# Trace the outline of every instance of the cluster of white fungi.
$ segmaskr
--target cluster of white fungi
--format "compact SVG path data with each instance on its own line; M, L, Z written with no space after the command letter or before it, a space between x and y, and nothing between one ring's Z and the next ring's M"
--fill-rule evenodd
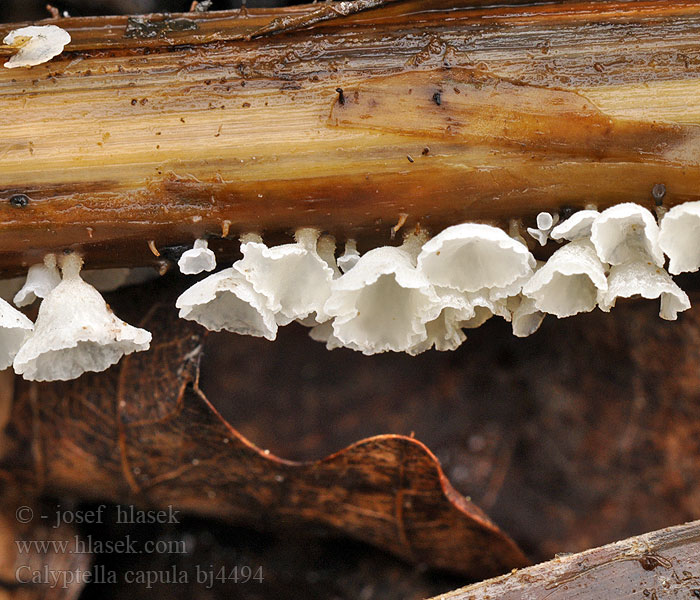
M545 263L538 263L522 239L491 225L468 223L452 226L430 239L420 234L408 235L401 246L378 247L360 256L353 240L347 241L343 255L335 258L335 240L311 228L296 231L296 242L268 248L259 236L249 235L241 239L242 260L193 284L176 302L180 317L198 322L212 331L223 330L275 340L278 328L295 321L311 328L310 336L332 348L346 347L369 355L389 351L417 354L432 348L451 351L466 341L464 330L477 327L495 314L511 322L514 336L525 337L536 331L547 313L562 318L599 308L607 313L619 298L641 297L660 300L660 317L671 320L691 306L688 298L664 268L666 254L671 275L700 269L700 201L672 207L659 224L649 210L629 202L600 211L585 209L558 223L559 216L541 212L527 232L544 247L550 239L562 244ZM124 355L149 349L151 334L115 318L98 291L81 277L82 258L68 253L58 260L52 255L29 269L26 282L13 299L18 308L43 298L35 323L5 301L0 299L0 368L12 367L27 380L72 380L87 371L102 372ZM2 41L17 50L4 67L32 67L55 57L70 41L70 35L54 25L22 28L9 33ZM216 269L215 255L202 239L178 261L182 274L195 274Z
M311 338L325 343L329 349L345 347L370 355L390 351L417 354L430 349L453 350L466 340L465 329L476 328L494 315L511 322L514 335L524 337L536 331L547 313L563 318L599 308L609 312L619 298L641 297L660 300L660 317L671 320L691 306L688 298L664 268L666 254L671 275L700 269L700 201L674 206L658 224L650 210L632 203L616 205L603 211L581 210L559 224L553 216L541 212L531 235L541 241L561 244L546 262L537 262L522 239L509 236L503 229L486 224L466 223L449 227L431 239L419 232L408 235L401 246L377 247L361 255L352 240L346 243L344 253L336 259L335 240L309 227L296 231L296 242L268 248L259 236L251 234L241 237L241 260L198 281L176 300L180 317L195 321L213 331L223 330L275 340L278 328L295 321L310 328ZM41 381L74 379L87 371L100 372L119 361L124 355L149 349L152 334L116 318L89 279L96 282L94 272L81 273L82 259L76 254L47 255L43 263L31 266L21 289L14 296L15 306L24 307L42 298L36 322L0 298L0 368L12 367L26 379ZM216 269L216 257L205 240L198 240L179 259L181 273L196 274Z

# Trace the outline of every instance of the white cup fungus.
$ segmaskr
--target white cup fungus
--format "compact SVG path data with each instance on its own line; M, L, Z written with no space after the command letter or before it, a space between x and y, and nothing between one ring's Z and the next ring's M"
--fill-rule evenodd
M13 365L16 373L23 375L25 379L37 381L71 380L88 371L95 372L103 371L120 360L122 356L133 352L144 351L150 347L151 335L148 331L129 325L116 317L96 289L81 279L80 274L82 259L74 253L63 257L62 266L62 280L41 303L33 332L22 345L14 359Z
M604 264L600 261L592 244L584 239L568 243L556 251L542 267L538 269L522 289L523 295L533 299L536 308L542 312L555 315L560 318L572 316L581 312L589 312L595 308L601 293L607 291L607 283Z
M176 302L180 318L195 321L212 331L226 331L274 340L277 334L277 326L274 313L266 307L266 298L254 290L252 286L239 271L231 267L210 275L196 283L179 296Z
M659 245L659 228L652 213L642 206L632 203L623 203L611 207L603 211L594 221L591 228L591 239L601 260L612 265L618 265L635 259L640 252L649 256L653 262L659 266L663 266L664 262L663 254Z
M675 275L685 272L696 272L700 267L700 202L695 201L682 204L673 207L665 215L660 225L659 244L661 248L669 258L669 272Z
M192 248L183 253L178 261L178 266L181 273L191 275L213 271L216 267L216 257L213 251L208 248L208 242L204 239L196 239Z
M66 45L71 42L71 37L66 31L55 25L45 25L43 26L29 26L13 30L4 37L3 43L9 46L18 48L18 52L3 64L7 68L32 67L47 62L61 53Z

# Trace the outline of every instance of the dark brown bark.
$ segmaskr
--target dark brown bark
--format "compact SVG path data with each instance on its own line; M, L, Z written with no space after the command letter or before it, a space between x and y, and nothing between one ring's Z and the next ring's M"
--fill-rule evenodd
M439 600L483 600L495 598L505 600L570 598L574 597L583 600L596 600L602 598L690 599L700 597L700 521L664 529L577 554L558 557L551 561L505 575L497 579L480 583L439 596Z

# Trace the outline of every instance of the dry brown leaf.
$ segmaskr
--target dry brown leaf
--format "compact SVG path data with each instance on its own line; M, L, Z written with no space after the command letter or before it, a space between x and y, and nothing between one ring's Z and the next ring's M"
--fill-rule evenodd
M0 464L0 476L11 488L158 507L173 506L180 510L268 528L295 526L343 533L378 546L411 561L460 572L473 579L491 576L528 563L521 551L478 507L454 490L443 473L434 455L419 440L397 435L383 435L364 440L317 462L299 463L284 460L254 446L223 419L200 390L197 379L205 332L201 327L178 319L171 299L153 306L143 325L152 331L155 339L151 352L126 357L118 367L68 383L41 384L18 382L11 420L5 432L11 446ZM142 306L145 296L124 293L121 297L133 307Z

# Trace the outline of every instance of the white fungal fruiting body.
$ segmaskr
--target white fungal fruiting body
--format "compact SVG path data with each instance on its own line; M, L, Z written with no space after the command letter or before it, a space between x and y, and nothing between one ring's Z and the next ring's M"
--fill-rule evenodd
M176 307L180 309L179 316L184 319L196 321L210 330L215 331L225 330L237 333L274 340L277 333L277 326L274 313L266 307L266 298L254 290L252 286L240 272L231 267L206 277L187 290L176 300Z
M546 314L536 307L534 299L529 297L520 295L511 299L509 303L512 313L512 327L513 335L517 337L527 337L533 334L540 326Z
M230 268L195 285L178 299L181 316L201 322L211 329L225 329L274 339L278 327L294 320L311 329L310 337L325 342L329 349L344 347L368 354L399 350L414 355L430 349L454 350L466 340L465 329L477 327L496 314L511 322L514 336L525 337L537 331L546 313L562 318L593 310L598 305L608 312L618 297L660 298L662 318L672 319L691 306L687 296L663 269L663 249L669 253L673 272L700 269L700 201L675 208L664 219L661 234L652 213L641 206L629 203L614 206L600 213L591 204L558 225L558 215L540 213L537 217L537 238L566 241L540 268L518 233L517 223L511 221L512 238L499 228L483 224L467 223L450 227L426 242L424 233L408 235L401 247L379 247L360 256L353 240L347 240L344 254L335 261L335 240L310 229L298 230L296 243L268 248L258 236L242 239L243 259Z
M465 323L474 318L476 313L475 306L469 302L467 295L450 289L438 289L437 292L441 309L437 317L425 323L427 338L407 350L409 354L416 355L433 348L439 351L446 351L455 350L467 339L462 329Z
M529 235L538 241L541 246L545 246L548 240L551 230L558 222L559 218L558 214L553 215L547 212L540 212L536 218L536 228L530 227L526 228Z
M88 371L99 372L118 362L123 355L146 350L150 347L151 335L148 331L131 326L117 318L111 311L98 291L79 277L81 262L77 256L72 255L64 258L63 271L63 280L49 293L40 306L34 331L19 350L14 360L14 369L26 379L38 381L65 380L73 379Z
M323 323L313 326L309 332L309 335L313 340L325 343L328 350L333 350L339 348L347 348L355 350L360 350L360 349L350 344L345 344L335 337L333 330L333 321L330 320Z
M6 35L3 41L6 45L19 48L18 52L3 65L7 68L30 67L47 62L62 52L64 48L71 40L70 35L64 30L54 25L46 25L44 26L30 26L17 29Z
M545 212L541 212L537 214L536 220L537 228L543 231L548 231L552 229L552 228L558 220L558 215L556 215L556 221L551 213Z
M700 269L700 202L688 202L674 207L664 216L660 226L659 244L664 253L669 257L669 272L675 275L685 272L694 272Z
M34 329L33 323L23 314L14 308L4 300L0 299L0 370L4 370L12 364L15 357L20 348Z
M602 297L600 301L600 308L607 312L615 305L617 298L629 298L638 295L647 299L660 298L660 317L667 320L677 320L677 314L690 308L690 302L688 297L671 278L667 272L642 256L638 256L637 259L612 267L608 279L608 290Z
M559 240L563 239L571 241L584 238L589 238L591 234L591 230L593 223L598 217L601 214L596 210L587 209L576 212L567 219L552 229L550 237L555 240Z
M350 269L356 265L360 257L360 255L357 249L355 240L348 240L345 245L344 253L337 260L337 264L341 272L344 273L348 272Z
M332 294L325 305L325 311L333 320L333 335L344 345L355 348L368 355L388 351L406 351L427 338L426 323L436 318L441 310L439 299L426 277L415 268L410 255L405 249L394 247L381 247L364 254L350 271L332 283Z
M183 253L178 261L178 266L181 273L191 275L213 271L216 267L216 256L208 247L207 241L203 239L197 239L194 243L193 248L188 250Z
M48 255L44 263L36 264L30 267L24 284L20 290L15 294L13 301L16 306L21 307L32 304L38 298L44 298L60 283L61 279L60 274L57 268L54 255Z
M617 265L633 260L641 253L648 255L659 267L664 265L664 257L658 242L659 228L654 217L650 211L641 206L631 203L624 203L606 209L596 218L591 227L591 239L601 260L612 265Z
M535 264L535 259L524 244L511 238L501 229L487 225L467 223L450 227L425 243L418 257L418 268L433 285L449 288L463 292L477 292L507 288L519 280L530 275Z
M587 240L578 240L567 244L555 252L545 264L532 277L523 287L522 294L533 299L536 308L543 312L555 315L560 318L572 316L581 312L588 312L594 309L601 294L607 290L607 283L604 264L600 261L592 244Z
M331 293L331 283L336 274L333 269L319 254L317 250L318 231L311 229L303 229L296 232L297 242L269 248L262 242L251 241L241 244L242 259L234 263L234 268L244 276L256 292L265 297L267 309L275 313L278 324L285 325L296 319L303 319L315 312L318 323L328 319L323 308Z

